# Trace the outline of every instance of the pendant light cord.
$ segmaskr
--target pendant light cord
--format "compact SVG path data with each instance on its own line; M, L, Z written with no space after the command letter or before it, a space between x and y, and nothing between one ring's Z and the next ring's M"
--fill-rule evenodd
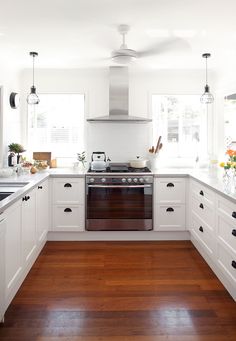
M206 57L206 85L208 85L208 80L207 67L207 58L209 57Z
M33 55L33 88L34 86L34 61L35 55Z

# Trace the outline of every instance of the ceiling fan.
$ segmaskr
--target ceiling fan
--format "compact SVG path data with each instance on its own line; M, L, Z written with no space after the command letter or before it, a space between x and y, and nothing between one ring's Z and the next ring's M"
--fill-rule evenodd
M165 52L169 50L173 50L177 48L179 50L183 49L190 48L188 43L182 39L174 36L167 39L152 46L145 50L139 51L139 52L129 48L128 47L125 39L127 34L130 29L129 25L122 24L118 26L118 31L122 37L122 43L119 49L112 51L111 56L112 61L121 64L128 64L140 58L154 55L159 54Z

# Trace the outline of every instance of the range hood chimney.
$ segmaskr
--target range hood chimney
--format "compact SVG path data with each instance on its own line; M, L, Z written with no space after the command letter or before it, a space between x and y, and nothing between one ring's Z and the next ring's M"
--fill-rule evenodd
M128 110L129 108L129 84L128 67L118 66L111 66L110 69L109 97L109 115L100 117L92 118L87 119L88 122L105 123L116 123L114 122L121 123L145 123L153 121L149 118L145 118L133 116L129 116Z

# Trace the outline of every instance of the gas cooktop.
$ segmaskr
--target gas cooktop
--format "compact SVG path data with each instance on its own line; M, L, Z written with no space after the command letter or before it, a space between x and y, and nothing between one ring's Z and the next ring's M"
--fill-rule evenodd
M151 171L148 167L140 168L135 168L131 167L127 164L126 164L112 163L114 164L110 164L106 169L97 171L95 170L91 170L91 168L89 168L88 172L99 173L150 173Z

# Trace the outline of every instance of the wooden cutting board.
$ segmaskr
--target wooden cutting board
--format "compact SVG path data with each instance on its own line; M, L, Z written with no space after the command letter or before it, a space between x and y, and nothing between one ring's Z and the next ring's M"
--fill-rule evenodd
M42 161L46 160L49 166L51 167L51 152L33 152L33 159L36 160L44 160Z

